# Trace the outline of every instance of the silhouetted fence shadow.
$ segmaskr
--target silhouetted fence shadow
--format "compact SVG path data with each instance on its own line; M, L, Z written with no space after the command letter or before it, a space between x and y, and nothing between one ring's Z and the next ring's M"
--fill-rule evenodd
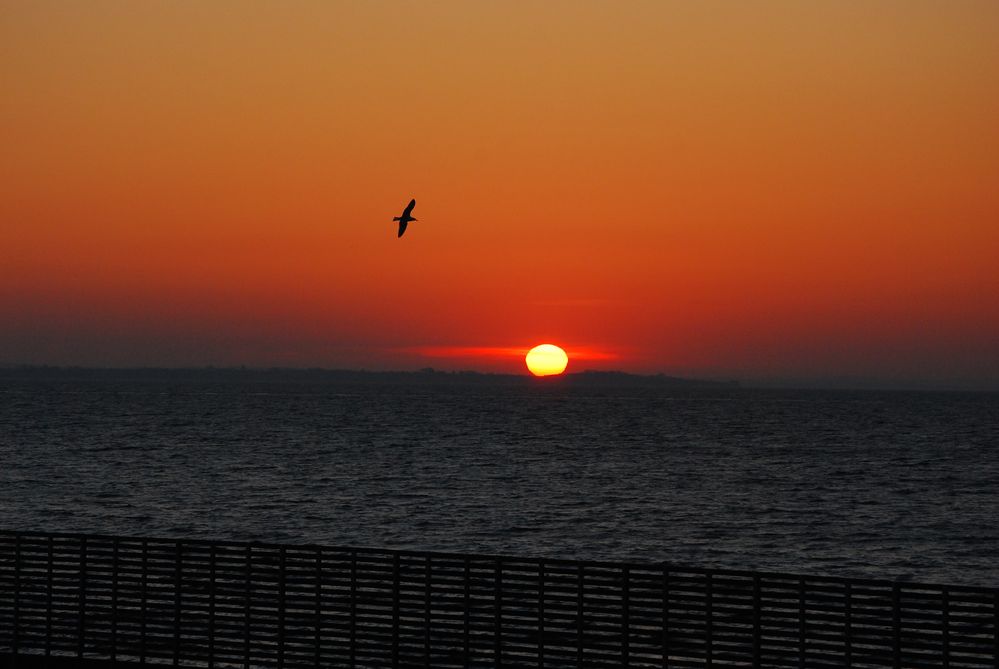
M162 664L197 667L758 667L997 667L999 589L689 568L669 565L590 562L350 548L0 531L0 655L8 666L63 666L69 661Z

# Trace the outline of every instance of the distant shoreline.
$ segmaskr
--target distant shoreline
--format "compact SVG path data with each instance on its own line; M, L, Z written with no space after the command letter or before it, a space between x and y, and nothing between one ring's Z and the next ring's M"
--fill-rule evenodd
M188 367L103 367L13 364L0 364L0 381L104 380L165 382L192 381L204 383L348 383L363 386L391 385L537 387L588 388L653 388L681 390L839 391L925 393L998 394L999 388L974 384L888 381L877 379L845 377L811 379L783 378L739 380L680 377L663 374L638 374L619 371L586 370L547 377L534 377L529 374L492 373L467 370L444 371L431 368L407 371L389 371L323 368L222 366Z
M487 373L467 370L459 371L444 371L428 368L415 371L382 371L312 368L260 368L238 367L166 368L155 367L105 368L20 365L0 367L0 377L11 379L38 380L72 379L105 380L178 380L268 382L342 382L369 385L397 384L406 385L473 385L536 386L540 384L568 387L640 387L702 389L735 389L743 387L736 381L719 381L669 376L663 374L645 375L614 371L587 370L548 377L536 377L526 374Z

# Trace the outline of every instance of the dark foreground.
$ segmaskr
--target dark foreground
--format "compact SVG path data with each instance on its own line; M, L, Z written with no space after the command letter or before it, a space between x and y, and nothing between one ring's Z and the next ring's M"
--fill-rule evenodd
M137 662L113 661L106 659L87 659L73 656L31 655L21 654L15 655L0 655L0 669L104 669L110 667L116 667L123 669L133 667L137 669L148 666Z
M499 667L705 667L709 666L822 667L995 667L999 651L996 629L999 589L694 568L673 565L588 562L367 549L0 531L0 655L4 666L105 666L118 663L261 667Z

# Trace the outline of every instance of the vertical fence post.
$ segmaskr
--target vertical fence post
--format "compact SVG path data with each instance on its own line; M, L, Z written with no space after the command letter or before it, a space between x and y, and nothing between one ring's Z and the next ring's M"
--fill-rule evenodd
M494 634L495 656L496 658L495 667L502 667L502 563L499 557L495 561L494 586L494 611L495 619Z
M537 633L538 643L538 665L539 669L543 669L544 665L545 643L545 610L544 561L539 559L538 564L538 629Z
M805 604L806 584L804 578L798 578L798 636L799 666L805 666L806 652L806 608Z
M845 589L844 626L844 649L846 666L852 666L852 590L850 582L845 582Z
M47 538L46 581L47 602L46 605L46 629L45 650L46 664L51 656L52 648L52 636L54 609L53 599L54 589L54 549L53 545L54 539L50 534Z
M753 667L758 669L761 665L762 659L762 605L761 578L757 573L753 578Z
M19 653L20 605L21 579L21 534L16 534L14 538L15 548L14 562L13 611L12 646L14 659L14 663L17 663L16 657Z
M630 659L630 636L629 632L630 626L630 569L628 565L624 565L622 571L622 643L621 647L622 659L622 666L628 667Z
M286 591L287 587L287 578L286 574L287 564L286 555L287 549L284 545L279 548L279 567L277 577L278 591L277 644L278 668L283 669L285 662L285 651L287 595Z
M893 624L892 628L893 640L893 663L894 669L902 669L901 646L901 585L897 582L892 585L892 610Z
M431 559L430 555L425 555L424 578L424 666L428 668L431 666L431 592L432 588L431 575Z
M993 661L997 664L999 664L999 592L996 592L993 597Z
M662 653L662 669L668 669L669 665L670 645L670 629L669 620L670 598L670 575L668 566L663 565L662 582L662 637L661 641Z
M584 605L585 567L582 563L578 563L577 590L577 666L582 666L583 659L584 639Z
M398 669L400 661L400 622L401 572L401 561L399 552L393 555L393 580L392 603L392 666Z
M119 570L119 537L114 537L112 541L113 550L112 551L111 613L112 617L111 624L111 660L112 664L117 664L119 639L118 638L118 592Z
M350 667L356 666L357 626L356 618L357 614L357 550L350 550L350 611L349 634L349 647Z
M943 636L942 640L943 644L942 650L943 654L942 662L944 669L949 669L951 652L950 645L951 638L950 617L950 597L949 588L943 586L942 590Z
M80 593L80 598L79 602L80 616L78 624L78 641L77 654L80 658L84 657L85 649L86 618L87 614L86 610L87 570L86 558L87 552L87 536L82 536L80 543L79 553Z
M217 623L216 612L217 586L217 550L216 545L212 543L209 550L209 602L208 639L208 663L209 669L213 668L215 664L215 640Z
M252 605L252 545L246 544L244 552L244 630L244 669L249 669L251 660Z
M713 618L714 614L713 607L713 575L710 571L706 573L706 667L713 667L713 650L714 648L713 639L714 632L713 627Z
M182 575L181 571L182 555L182 544L180 540L176 540L174 546L175 546L174 557L175 561L174 568L174 623L173 646L173 655L172 662L173 666L179 666L180 656L180 638L181 620L182 594Z
M140 586L141 595L140 598L140 629L139 660L140 664L145 664L147 653L147 613L148 607L147 603L148 599L148 539L143 539L141 543L141 563Z
M470 650L471 618L470 613L471 605L470 560L467 556L463 558L464 588L463 643L464 647L463 649L464 653L463 662L467 667L470 663Z
M323 578L322 555L322 549L317 545L315 559L315 623L314 642L315 646L314 653L314 667L321 667L322 617L322 590Z

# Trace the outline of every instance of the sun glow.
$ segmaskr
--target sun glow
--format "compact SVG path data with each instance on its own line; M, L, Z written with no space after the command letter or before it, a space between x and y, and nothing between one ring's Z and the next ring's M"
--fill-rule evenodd
M531 349L524 359L530 372L536 376L560 375L566 368L568 361L568 357L564 350L557 346L550 344L541 344Z

